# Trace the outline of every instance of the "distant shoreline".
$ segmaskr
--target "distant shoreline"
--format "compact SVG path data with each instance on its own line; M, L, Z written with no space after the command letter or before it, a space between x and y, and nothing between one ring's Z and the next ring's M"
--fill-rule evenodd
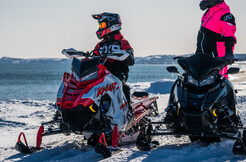
M65 58L29 58L31 59L23 58L15 58L7 57L4 57L0 58L0 64L9 63L17 64L26 63L66 63L70 63L71 61L71 59ZM177 55L149 55L151 56L143 57L135 57L135 64L168 64L168 65L177 63L177 60L175 60L172 58L179 56ZM235 57L240 61L246 61L246 54L235 54ZM188 55L180 55L180 57L186 57L192 55L190 54Z

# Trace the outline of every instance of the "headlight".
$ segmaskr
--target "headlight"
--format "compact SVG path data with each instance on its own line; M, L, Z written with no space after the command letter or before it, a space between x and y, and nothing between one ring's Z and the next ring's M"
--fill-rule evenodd
M205 86L206 85L213 84L215 81L215 77L213 76L211 76L206 79L200 82L200 86Z
M215 77L213 76L211 76L207 78L206 79L199 82L192 77L193 76L188 75L188 81L191 85L192 84L196 86L200 86L198 87L209 85L209 84L213 84L215 81Z
M91 73L81 78L81 82L88 81L94 79L96 79L98 74L97 70L96 72Z
M191 85L192 84L196 86L199 86L199 82L192 77L193 76L188 75L188 81Z

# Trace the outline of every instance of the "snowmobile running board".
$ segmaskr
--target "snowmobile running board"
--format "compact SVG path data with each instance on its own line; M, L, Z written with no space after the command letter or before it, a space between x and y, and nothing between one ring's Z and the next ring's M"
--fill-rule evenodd
M163 130L163 132L157 132L149 133L148 135L154 136L158 136L161 135L159 136L170 135L180 136L185 135L191 135L191 134L186 132L178 133L171 131L167 129L168 131ZM233 136L231 136L224 134L218 134L216 135L204 135L206 136L201 135L201 137L216 137L214 136L226 139L238 140L242 140L241 138Z
M142 130L138 137L136 145L139 150L145 150L143 151L149 150L152 148L156 148L158 141L151 141L152 136L156 136L175 135L173 136L191 135L193 135L188 132L174 132L174 130L170 129L161 129L153 130L152 125L155 125L168 124L162 121L160 122L150 122L148 126L144 128L147 128L146 133L145 130ZM242 136L240 131L236 134L223 132L219 133L209 134L203 135L205 134L201 134L201 137L209 137L213 138L216 137L225 139L229 139L234 140L236 141L233 146L233 148L232 150L235 155L246 155L246 128L242 127L236 127L239 129L243 130L243 136Z
M222 133L212 134L214 135L209 135L209 134L204 136L202 133L201 137L212 137L216 136L222 138L236 140L243 140L240 137L241 135L238 131L237 135L235 135L231 133L230 133L220 132ZM151 132L148 134L154 136L163 135L178 135L176 136L183 135L191 135L190 133L186 132L174 132L174 130L172 129L165 129L161 130L161 132L155 132L157 131ZM152 125L156 125L167 124L169 124L163 121L159 122L151 122L150 121L149 126ZM242 127L236 127L239 129L246 130L246 128Z

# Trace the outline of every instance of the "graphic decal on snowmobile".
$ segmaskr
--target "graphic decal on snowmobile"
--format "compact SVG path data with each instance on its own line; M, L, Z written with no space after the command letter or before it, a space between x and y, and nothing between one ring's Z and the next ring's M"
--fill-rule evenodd
M98 89L97 96L96 97L100 96L98 95L102 96L106 93L108 92L106 91L110 91L113 92L111 91L116 90L120 87L119 86L116 88L117 83L115 82L116 83L112 83L110 84L105 86Z

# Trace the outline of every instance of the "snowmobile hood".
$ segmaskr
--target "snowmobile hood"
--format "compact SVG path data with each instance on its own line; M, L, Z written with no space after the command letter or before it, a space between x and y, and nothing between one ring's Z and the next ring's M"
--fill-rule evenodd
M179 58L178 60L178 64L186 71L190 72L196 79L201 80L205 78L208 74L215 70L219 71L218 72L225 66L226 62L225 60L220 60L210 56L211 55L203 54L196 54L189 57L183 58Z

